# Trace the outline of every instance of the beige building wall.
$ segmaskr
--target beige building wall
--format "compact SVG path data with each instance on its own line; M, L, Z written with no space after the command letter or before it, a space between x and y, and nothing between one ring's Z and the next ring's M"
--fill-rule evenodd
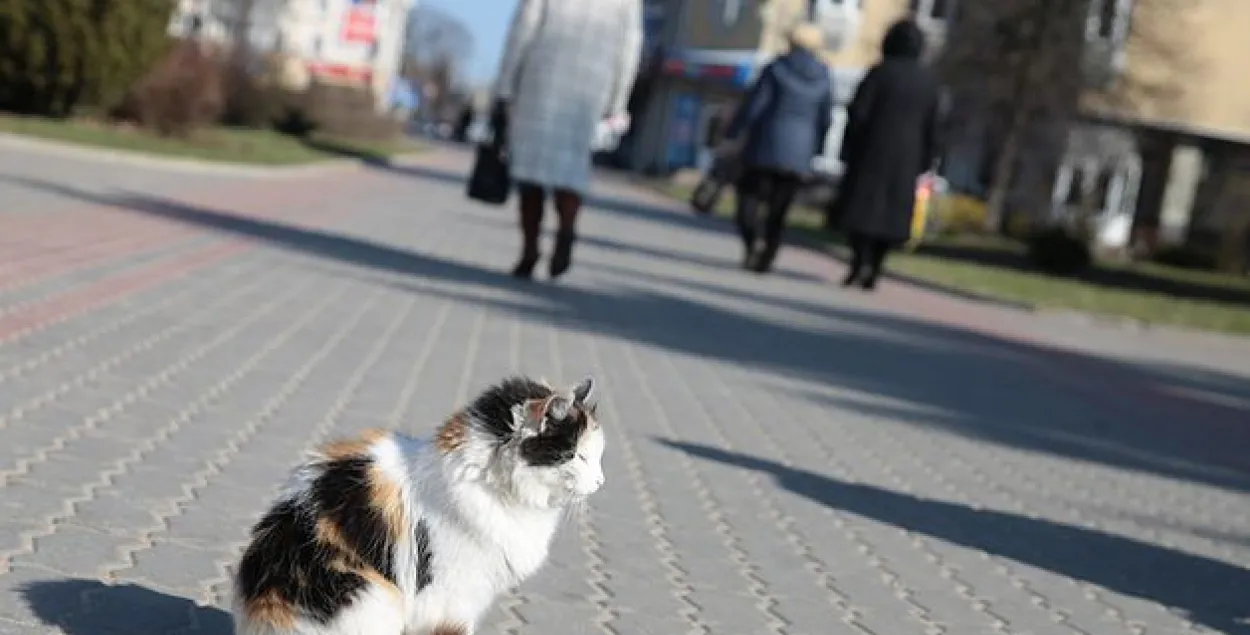
M890 24L908 12L908 0L865 0L861 5L858 24L853 37L841 50L827 52L824 56L829 65L839 67L869 67L880 59L880 42ZM785 51L787 47L785 36L790 28L806 17L807 0L768 0L761 8L762 21L764 29L761 39L761 50L767 55L774 55Z
M741 12L736 23L731 27L726 27L724 21L725 3L712 2L707 0L687 0L684 19L686 27L683 34L681 43L684 47L715 50L754 50L760 45L762 34L766 30L762 21L762 11L756 10L754 1L741 0L737 10ZM783 0L787 2L794 2L797 0Z
M1130 88L1143 86L1126 97L1122 114L1151 123L1179 125L1198 133L1250 139L1250 70L1250 0L1188 0L1180 6L1155 0L1156 5L1143 4L1135 18L1134 30L1129 40L1125 74Z
M1109 89L1110 99L1105 93L1093 92L1087 96L1086 105L1093 112L1199 135L1250 141L1250 85L1245 65L1250 58L1250 2L1243 0L1138 0L1126 49L1125 62L1120 81Z
M876 0L862 2L860 26L855 38L844 49L829 56L829 61L836 66L867 67L879 62L881 41L890 25L908 13L908 0Z

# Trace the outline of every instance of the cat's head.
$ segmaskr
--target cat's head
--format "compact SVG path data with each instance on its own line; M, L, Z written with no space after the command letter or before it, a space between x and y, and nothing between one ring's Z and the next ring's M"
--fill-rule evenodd
M484 471L489 480L519 502L534 507L561 507L584 500L599 489L605 482L601 462L605 444L604 432L596 416L596 383L593 378L587 378L565 390L556 390L544 383L525 378L510 378L488 389L478 396L466 411L466 422L470 428L485 434L474 434L477 443L489 445L489 466Z

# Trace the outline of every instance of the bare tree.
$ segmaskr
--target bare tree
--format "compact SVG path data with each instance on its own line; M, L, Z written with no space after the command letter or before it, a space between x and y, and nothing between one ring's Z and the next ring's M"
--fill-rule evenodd
M273 114L261 91L257 75L269 70L270 55L280 52L281 42L280 18L289 0L209 0L208 16L224 30L228 47L225 52L225 87L226 107L222 118L228 123L238 125L266 125Z
M208 14L211 20L222 26L226 36L232 65L250 69L262 55L272 52L280 45L278 25L282 11L286 8L287 0L211 0L208 4Z
M1063 151L1073 124L1082 116L1092 112L1130 119L1147 104L1156 112L1178 94L1183 57L1175 29L1173 14L1182 14L1183 0L1135 0L1130 3L1114 0L962 0L939 64L944 79L955 95L960 107L951 122L953 133L975 121L984 124L997 149L987 194L987 223L992 229L1000 227L1010 197L1016 196L1034 203L1049 199L1049 182L1042 176ZM1132 13L1108 11L1117 8L1132 7ZM1172 67L1168 72L1160 72L1161 64ZM1132 59L1126 71L1122 61Z
M412 12L407 30L404 75L422 89L422 93L426 95L434 112L440 112L452 101L463 75L464 68L473 53L474 39L467 26L455 17L438 8L422 3Z

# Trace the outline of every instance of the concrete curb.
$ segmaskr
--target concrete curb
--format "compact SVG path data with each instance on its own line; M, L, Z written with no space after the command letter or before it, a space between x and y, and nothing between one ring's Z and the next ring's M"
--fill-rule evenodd
M1219 342L1221 338L1245 342L1250 336L1220 331L1191 328L1178 325L1148 322L1128 317L1084 312L1070 309L1039 307L1031 304L1002 299L956 288L900 273L887 271L883 274L887 278L926 290L970 302L1023 312L1041 317L1060 319L1085 326L1106 327L1130 332L1143 333L1157 332L1186 337L1203 337ZM849 259L835 248L812 237L799 235L786 240L790 243L844 263Z
M154 155L133 151L108 149L10 133L0 132L0 148L19 151L33 152L80 160L123 165L176 172L248 178L299 178L363 166L367 164L365 160L352 158L328 159L309 164L285 166L268 166ZM392 158L389 163L404 161L422 154L415 151Z

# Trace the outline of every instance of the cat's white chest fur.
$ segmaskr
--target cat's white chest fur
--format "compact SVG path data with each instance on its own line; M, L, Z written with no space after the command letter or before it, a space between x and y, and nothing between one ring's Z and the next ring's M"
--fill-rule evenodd
M430 585L409 596L409 623L436 623L442 619L466 621L480 617L500 594L519 584L539 570L547 558L550 544L564 511L560 510L520 507L501 503L497 494L474 482L448 483L441 470L433 470L421 462L437 457L424 452L418 452L414 481L423 485L414 488L413 509L419 509L429 529L430 550L433 554Z

